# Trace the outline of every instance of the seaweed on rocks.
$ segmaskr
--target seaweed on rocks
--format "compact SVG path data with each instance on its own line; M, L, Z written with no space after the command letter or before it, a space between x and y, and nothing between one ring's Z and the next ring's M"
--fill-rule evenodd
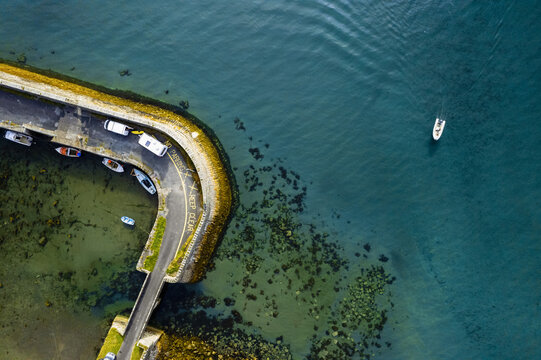
M22 64L26 64L27 60L26 54L22 53L17 56L17 62L21 63Z
M385 271L382 266L372 266L366 269L361 269L361 274L354 279L348 286L346 296L340 300L336 310L333 310L333 318L340 319L339 322L329 322L326 334L313 342L310 359L350 359L356 353L362 360L371 358L370 348L381 348L379 341L384 326L387 320L387 308L382 309L378 302L379 297L386 295L387 291L386 287L391 277Z
M179 106L182 110L187 111L189 109L189 105L190 106L188 101L186 100L183 100L179 101Z
M202 311L197 312L186 312L176 317L174 323L170 325L158 345L160 350L156 360L168 360L181 359L185 360L228 359L291 359L291 354L289 349L286 345L270 342L257 335L248 334L242 330L234 328L234 323L239 320L232 316L221 320Z
M193 337L210 342L216 331L230 335L235 332L280 339L280 345L293 345L296 332L309 333L310 352L301 356L311 359L349 359L353 357L368 358L381 346L381 331L385 326L388 312L392 309L390 286L394 280L370 250L370 245L366 243L364 247L366 254L352 262L345 251L336 232L316 220L307 221L305 214L308 186L300 174L289 168L284 159L273 159L249 144L249 151L257 161L235 168L239 184L239 203L228 229L213 259L213 268L209 270L203 283L204 289L221 289L212 314L206 312L198 318L215 323L208 334L206 328L190 330L183 325L194 311L205 310L199 300L203 295L196 292L162 302L164 313L174 314L175 330L167 333L186 339ZM246 125L238 117L233 122L237 129L247 133ZM247 358L252 352L239 354L232 358ZM169 319L158 315L158 322L165 324ZM251 143L255 140L246 133L247 142ZM271 359L287 358L266 355Z

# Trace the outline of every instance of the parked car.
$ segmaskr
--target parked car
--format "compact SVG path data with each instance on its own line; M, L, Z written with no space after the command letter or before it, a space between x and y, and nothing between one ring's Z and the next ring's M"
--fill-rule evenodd
M138 143L144 147L158 156L163 156L166 152L168 148L167 146L160 142L160 141L145 133L143 133L140 137Z
M116 360L116 354L112 352L108 352L104 358L102 359L105 360Z
M109 131L125 136L127 136L129 133L133 128L130 127L124 124L110 120L106 120L104 124L104 128Z

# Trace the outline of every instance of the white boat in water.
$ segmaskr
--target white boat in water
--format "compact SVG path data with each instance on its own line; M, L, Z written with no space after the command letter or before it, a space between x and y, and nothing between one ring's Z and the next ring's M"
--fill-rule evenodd
M136 225L135 224L135 220L126 216L122 216L121 219L121 221L127 225L132 226Z
M113 171L120 173L124 171L124 170L123 166L119 163L115 161L108 158L103 158L102 163L103 164L108 168Z
M134 174L139 182L150 194L154 194L156 193L156 189L154 185L150 179L146 174L139 170L134 168L132 174L133 175Z
M4 137L9 140L26 146L31 146L33 139L32 137L24 134L8 130L5 134Z
M433 130L433 139L437 141L441 136L443 132L445 125L445 120L437 118L434 125Z
M69 157L80 157L81 155L81 151L77 149L69 147L59 147L55 148L55 150L62 155Z

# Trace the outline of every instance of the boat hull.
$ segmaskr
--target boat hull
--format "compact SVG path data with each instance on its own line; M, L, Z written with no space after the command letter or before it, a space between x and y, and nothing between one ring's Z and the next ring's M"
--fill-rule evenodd
M55 148L55 150L62 155L69 157L80 157L81 155L81 151L77 149L69 147L59 147Z
M134 226L135 224L135 220L126 216L122 216L121 219L121 221L125 224L129 226Z
M433 131L432 136L433 134L433 138L436 142L440 138L443 132L445 125L445 120L440 120L442 119L437 118L434 124Z
M27 146L31 146L32 144L33 138L30 136L20 133L8 130L5 134L4 137L5 138L16 143Z
M133 169L133 171L136 177L139 182L150 194L154 194L156 193L156 189L154 185L148 176L141 171L137 169Z
M102 163L104 165L111 170L115 172L120 173L124 172L124 169L122 165L115 161L108 158L103 158Z

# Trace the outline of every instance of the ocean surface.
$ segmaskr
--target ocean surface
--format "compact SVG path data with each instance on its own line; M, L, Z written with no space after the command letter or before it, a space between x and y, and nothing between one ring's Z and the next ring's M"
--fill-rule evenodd
M86 2L2 1L0 8L0 58L15 60L109 87L128 90L174 104L188 99L190 111L214 130L228 154L239 185L241 207L217 252L216 268L198 286L169 285L154 320L157 326L168 327L167 321L179 315L174 308L187 291L219 299L217 305L206 313L219 316L229 310L222 298L233 297L244 320L239 327L274 343L287 344L295 359L332 357L332 350L314 350L313 344L333 336L306 307L293 286L292 295L263 275L279 269L280 253L266 248L255 250L261 264L259 287L273 302L241 296L254 280L242 281L248 258L237 259L227 251L235 245L235 225L245 233L251 219L247 210L263 190L272 191L272 178L285 179L284 192L306 188L302 211L295 212L293 229L315 228L330 246L337 246L347 266L338 266L324 276L310 300L330 305L326 317L345 303L356 269L378 266L397 279L385 287L385 300L375 301L387 309L379 346L369 344L367 352L380 359L541 359L541 161L541 75L541 3L537 1L213 1L94 1ZM63 320L44 324L45 337L65 337L64 352L53 346L43 359L93 358L106 329L107 317L99 302L86 301L79 319L72 319L66 309ZM4 336L0 342L1 357L29 358L22 344ZM68 324L96 332L91 346L70 344ZM14 169L29 167L16 161L19 146L2 144L2 157L13 158ZM447 120L443 136L436 144L430 137L436 116ZM250 189L250 171L266 167L276 170L258 172L262 186ZM8 290L13 273L2 267L0 293ZM325 287L332 281L342 281L334 299ZM260 232L261 242L273 235L273 219L268 215L269 233ZM39 176L39 161L54 161L37 157L29 160ZM153 209L141 214L150 228ZM280 169L297 176L290 185ZM68 181L85 175L57 173ZM125 253L126 263L135 262L138 254ZM131 202L153 204L152 199L137 198ZM0 227L0 236L9 237L8 226ZM115 299L129 298L129 291L122 290ZM10 220L2 204L2 224ZM97 180L94 192L102 192L103 185ZM35 294L36 304L48 301ZM2 332L9 332L9 324L2 323ZM120 76L121 70L129 70L130 76ZM81 289L94 286L76 282ZM99 222L95 220L80 220L82 224ZM2 318L9 305L2 304Z

